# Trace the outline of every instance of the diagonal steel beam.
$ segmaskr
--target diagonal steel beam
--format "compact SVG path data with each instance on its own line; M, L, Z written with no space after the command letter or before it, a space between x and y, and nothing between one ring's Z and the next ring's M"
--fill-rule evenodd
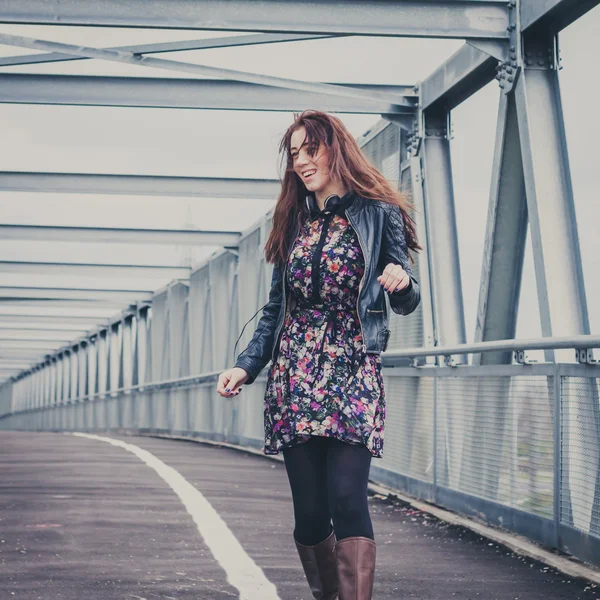
M0 224L0 238L5 239L35 240L42 241L64 241L151 244L190 245L202 245L232 247L237 247L241 235L239 232L223 231L139 229L115 228L20 225Z
M337 84L344 87L361 90L372 95L381 94L394 99L394 104L385 99L378 101L349 98L228 80L133 77L120 77L0 73L0 103L75 105L193 109L244 110L298 112L309 107L329 112L375 114L414 114L417 98L413 86L399 85ZM203 190L208 185L210 180L201 180L197 186ZM259 182L248 179L255 188Z
M220 198L269 199L275 200L282 186L278 180L181 177L101 174L57 173L0 171L0 191L53 192L61 193L172 196Z
M515 337L525 249L528 219L522 159L514 94L501 94L500 98L490 193L474 342L504 339L511 339ZM472 364L511 364L512 352L474 354Z
M64 262L4 261L0 261L0 273L37 274L48 274L64 276L118 277L136 278L187 279L191 271L191 267L115 264L104 264ZM133 294L136 290L130 290Z
M521 0L521 26L523 31L535 27L545 31L549 34L557 33L578 19L600 3L600 0Z
M507 1L487 0L372 0L368 2L319 0L268 0L250 2L242 0L153 0L131 0L116 2L112 0L3 0L1 4L0 22L26 24L161 28L335 34L452 38L503 38L507 36L508 16Z
M40 50L61 52L72 55L146 67L157 68L178 72L184 72L207 77L215 77L221 79L231 79L256 84L344 97L377 102L386 99L391 103L399 99L387 98L386 94L380 93L375 94L357 89L331 84L315 83L245 72L229 69L218 68L195 64L156 58L149 56L142 56L129 52L101 49L54 42L27 37L0 33L0 44Z
M466 43L453 55L420 84L423 109L434 107L447 111L453 108L494 79L498 62L494 57Z
M132 45L110 48L112 50L131 52L138 54L150 54L211 49L280 43L321 39L328 39L332 37L346 37L341 36L298 34L284 34L266 33L194 40ZM0 57L0 67L72 61L87 60L87 58L57 53L44 53L22 56Z

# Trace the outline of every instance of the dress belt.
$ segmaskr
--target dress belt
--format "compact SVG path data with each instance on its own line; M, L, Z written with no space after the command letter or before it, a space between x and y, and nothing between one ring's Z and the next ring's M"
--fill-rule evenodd
M325 323L325 330L324 330L315 373L318 373L319 369L320 369L325 352L324 350L325 340L331 324L332 330L337 317L337 320L341 323L345 322L343 320L344 315L339 313L350 312L352 309L348 307L334 307L317 304L305 303L307 304L298 304L295 308L296 310L309 309L327 313L327 317ZM351 372L353 376L355 373L357 360L356 353L353 359Z

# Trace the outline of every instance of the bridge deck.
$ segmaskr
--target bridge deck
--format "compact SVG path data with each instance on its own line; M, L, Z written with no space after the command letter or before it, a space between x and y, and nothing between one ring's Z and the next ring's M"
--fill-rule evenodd
M227 570L236 568L238 556L227 548L228 538L211 538L200 535L218 521L203 507L199 526L184 507L184 497L199 505L188 490L183 497L172 486L136 454L104 441L66 434L11 432L0 432L0 598L80 600L150 599L199 599L222 600L240 597L236 585L228 582ZM369 499L379 551L374 599L464 600L598 600L600 593L586 582L570 578L532 560L517 555L465 529L443 523L404 504L394 504L376 497ZM212 505L260 574L277 587L274 595L255 593L252 598L311 599L292 541L292 505L286 474L282 463L225 448L154 438L104 435L150 452L157 459L172 467Z

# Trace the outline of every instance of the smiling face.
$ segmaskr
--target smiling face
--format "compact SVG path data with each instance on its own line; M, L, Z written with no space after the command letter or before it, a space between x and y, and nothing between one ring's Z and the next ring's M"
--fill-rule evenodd
M306 131L304 127L300 127L292 133L290 144L290 155L292 159L293 168L295 172L304 184L308 191L314 192L317 198L321 197L327 194L329 189L332 185L329 169L329 154L324 145L320 144L316 141L309 146Z

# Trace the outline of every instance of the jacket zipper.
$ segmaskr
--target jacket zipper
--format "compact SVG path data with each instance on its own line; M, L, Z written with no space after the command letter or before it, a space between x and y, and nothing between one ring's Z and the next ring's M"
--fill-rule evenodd
M299 226L297 226L295 234L292 239L291 243L290 250L286 259L285 264L284 271L282 275L283 311L283 318L276 335L271 357L271 361L275 362L275 349L278 348L279 338L283 325L285 321L286 313L286 299L287 301L286 286L287 268L289 259L293 251L295 241L299 231Z
M345 211L349 221L356 233L359 244L363 253L365 268L359 285L356 306L357 310L357 314L361 330L362 340L363 341L362 345L363 353L366 354L366 344L362 322L360 316L359 306L360 296L361 291L365 277L367 266L367 259L358 229L356 228L348 211Z

